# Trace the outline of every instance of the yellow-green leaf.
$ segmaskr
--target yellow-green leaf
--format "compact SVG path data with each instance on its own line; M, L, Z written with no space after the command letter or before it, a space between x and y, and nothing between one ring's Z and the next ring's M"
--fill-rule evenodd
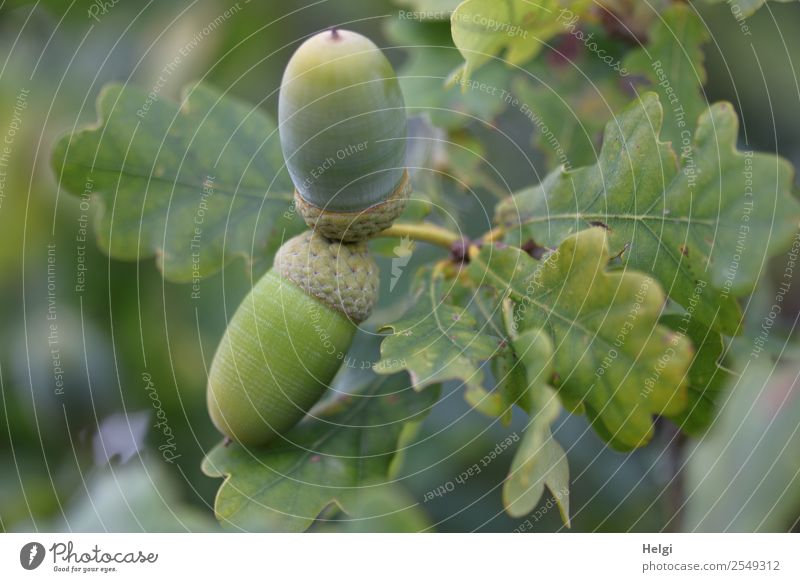
M555 392L546 384L552 373L553 346L547 334L542 329L530 329L518 335L511 342L528 378L527 395L530 417L524 436L512 462L511 469L503 487L503 500L507 513L513 517L522 517L530 513L539 503L546 487L553 495L564 523L569 526L569 471L566 453L552 435L550 427L557 418L561 409Z
M554 385L571 410L581 403L598 433L618 449L626 450L645 445L653 436L652 414L677 414L686 406L686 376L692 357L691 343L687 338L657 323L666 297L657 282L641 273L608 270L609 250L605 230L593 227L567 237L557 250L538 262L519 249L485 246L470 264L469 275L475 282L507 291L516 305L513 321L522 330L545 330L553 345Z
M566 30L565 23L571 21L573 16L583 16L594 3L590 0L538 0L534 2L527 0L464 0L451 15L452 38L466 61L462 77L469 79L473 71L502 53L503 60L512 65L520 65L535 57L548 40Z
M456 283L445 282L434 274L422 290L410 311L396 322L383 326L380 331L391 330L392 334L384 339L381 345L381 359L373 369L380 374L393 374L407 369L411 376L414 389L421 390L427 386L449 380L460 380L470 390L481 390L485 378L483 364L498 354L502 346L501 339L493 335L490 329L481 328L467 306L463 306L454 301L447 286Z

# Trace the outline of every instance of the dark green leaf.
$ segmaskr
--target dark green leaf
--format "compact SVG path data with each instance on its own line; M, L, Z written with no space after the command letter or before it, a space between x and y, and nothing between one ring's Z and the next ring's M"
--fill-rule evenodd
M729 374L719 366L724 350L723 338L720 334L695 321L688 315L670 314L661 318L661 323L673 330L686 335L692 342L695 348L695 354L689 372L688 403L684 410L669 417L678 425L682 431L690 435L699 436L710 426L716 416L720 398L724 395L724 389L729 381Z
M624 265L654 275L677 303L693 309L693 316L700 322L726 334L738 334L741 313L734 297L750 293L758 280L764 261L788 246L800 220L800 203L790 195L794 171L788 162L773 155L737 152L738 119L728 103L715 104L701 116L690 157L683 156L680 168L671 147L657 139L663 112L656 94L648 93L608 124L598 164L570 171L556 170L539 185L522 191L499 205L496 220L507 229L507 241L520 246L529 240L552 247L573 233L598 224L607 228L612 256L620 256Z
M155 255L166 279L181 282L192 281L216 272L234 257L259 258L271 256L283 239L299 231L303 225L290 209L293 187L285 171L275 123L257 109L199 84L185 89L181 103L149 97L146 91L129 86L111 85L104 88L98 100L99 123L62 138L55 147L53 161L61 184L71 193L84 198L96 193L101 207L95 227L100 247L116 259L139 260Z
M216 497L215 512L224 526L247 530L301 531L306 530L326 507L335 504L347 513L350 505L365 489L385 483L399 448L410 440L405 428L410 423L415 426L437 399L437 389L418 394L411 389L405 373L387 378L378 378L356 393L343 396L317 410L286 435L285 441L257 449L247 449L237 444L219 445L209 453L203 463L203 472L212 477L226 477Z

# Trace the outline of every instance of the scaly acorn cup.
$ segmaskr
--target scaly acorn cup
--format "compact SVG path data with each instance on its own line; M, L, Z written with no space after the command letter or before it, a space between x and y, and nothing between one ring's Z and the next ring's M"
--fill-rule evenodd
M288 169L294 183L296 207L310 227L330 239L353 242L363 240L389 227L403 211L411 190L405 165L406 147L406 117L403 96L393 68L379 48L366 37L350 31L333 29L313 36L300 46L289 61L284 74L279 99L279 122L281 145Z
M369 316L378 296L379 272L364 243L350 244L329 241L317 233L308 231L286 242L277 253L273 268L263 276L238 308L228 326L214 357L208 379L207 402L210 415L217 428L230 438L246 445L263 445L292 428L320 398L340 367L349 348L358 324Z

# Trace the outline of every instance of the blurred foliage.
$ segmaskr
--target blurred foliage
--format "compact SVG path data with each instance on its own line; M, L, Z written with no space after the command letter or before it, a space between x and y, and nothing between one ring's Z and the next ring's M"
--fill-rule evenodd
M119 467L96 468L85 475L86 483L81 492L65 507L63 516L54 520L47 528L52 531L152 532L214 532L220 528L207 509L186 504L181 498L179 484L174 475L170 474L162 463L139 457Z
M730 531L736 532L787 531L793 527L800 505L800 434L797 421L800 416L800 362L792 359L777 367L763 359L751 362L734 384L720 415L708 435L686 451L687 475L687 512L685 526L688 530L709 532Z

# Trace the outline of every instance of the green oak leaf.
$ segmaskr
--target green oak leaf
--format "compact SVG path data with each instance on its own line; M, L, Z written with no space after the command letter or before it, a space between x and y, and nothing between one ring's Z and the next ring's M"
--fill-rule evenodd
M628 450L645 445L653 436L652 414L677 414L686 404L686 374L692 358L691 343L684 337L657 323L666 298L658 283L649 277L629 270L609 272L607 265L610 256L606 233L602 228L591 228L567 237L558 249L537 262L521 249L484 246L470 264L469 275L477 283L507 291L515 304L514 323L522 330L545 330L553 345L554 384L566 406L573 411L582 404L596 431L615 448Z
M449 380L461 380L468 390L482 390L485 376L482 364L498 354L503 340L491 334L491 329L480 327L463 297L454 297L461 291L447 286L458 286L451 281L445 282L441 276L433 272L428 284L423 286L413 306L400 320L382 327L379 331L392 330L392 334L384 339L381 345L381 359L374 367L375 372L382 374L392 374L404 369L408 371L415 389L420 391L427 386Z
M450 130L459 129L477 120L490 122L504 110L503 90L508 84L511 72L498 63L489 64L468 83L446 85L452 71L464 61L451 41L449 22L416 22L408 20L390 20L386 27L386 35L396 46L401 47L408 53L408 59L397 71L409 114L428 116L433 125Z
M479 412L489 417L498 418L505 427L511 424L513 413L513 407L517 405L524 410L529 410L527 400L523 399L527 386L524 369L508 345L499 350L490 362L492 373L495 379L495 387L491 391L481 386L469 386L464 395L468 404Z
M438 397L438 390L430 390L418 395L408 384L408 375L399 374L392 377L376 377L365 387L351 394L343 395L319 408L285 436L285 440L258 449L247 449L237 444L219 444L204 459L202 469L208 476L226 478L216 496L215 509L218 519L227 527L250 530L299 531L307 529L325 508L335 504L347 514L350 505L366 489L386 483L399 449L410 442L407 425L416 427Z
M149 96L146 90L114 84L105 87L98 98L98 123L62 137L54 148L53 161L59 181L67 191L84 199L93 194L100 204L96 229L99 247L116 259L139 260L155 255L166 279L178 282L192 281L216 272L234 257L263 258L272 254L284 239L302 230L302 223L291 210L293 186L285 170L276 127L270 118L253 107L199 84L185 88L180 103Z
M466 62L463 68L463 79L469 79L474 71L502 53L504 61L511 65L522 65L537 55L547 41L565 30L566 15L571 14L579 17L585 15L593 5L592 0L538 0L534 2L527 0L464 0L451 15L452 38Z
M515 454L509 474L503 485L503 502L507 513L513 517L522 517L529 514L538 505L546 487L554 496L564 523L569 527L569 469L566 454L549 430L561 411L555 392L546 384L552 373L553 346L549 337L542 329L532 329L524 332L512 340L514 350L523 363L528 380L527 394L530 419L521 443Z
M541 398L542 388L546 387L553 375L553 347L551 339L542 329L529 329L519 333L515 328L513 322L508 321L506 327L511 327L510 334L512 338L510 344L519 363L518 367L524 371L525 377L525 388L521 393L520 400L523 401L522 408L531 416L544 408L544 402ZM509 319L514 316L513 302L506 310Z
M724 394L730 379L730 374L719 366L725 350L722 335L691 319L691 314L667 314L661 318L661 323L673 330L686 335L692 342L696 351L688 375L688 403L684 410L670 417L684 433L694 436L701 436L714 421L720 404L719 400Z
M661 133L662 138L671 142L676 150L680 150L684 145L689 146L699 117L708 107L702 88L707 79L702 46L709 40L710 35L701 19L687 4L676 4L664 11L651 30L648 45L630 54L624 64L632 73L644 76L652 83L654 91L658 93L667 110Z
M741 14L742 17L748 17L752 15L765 4L767 0L737 0L736 3L738 10L736 14ZM711 4L718 4L723 2L730 3L730 0L705 0L706 3ZM797 0L773 0L771 1L786 3L792 2Z
M512 462L512 466L503 488L503 501L506 512L513 517L519 518L528 515L536 508L544 494L545 486L553 495L563 523L570 528L569 505L569 470L566 453L552 435L549 428L544 426L545 422L551 421L550 413L543 410L541 419L537 417L529 425ZM547 394L552 394L548 407L555 412L554 419L560 409L557 398L551 389L547 389Z
M525 370L508 341L508 333L504 330L503 313L498 309L500 305L497 300L499 296L497 290L487 287L476 287L468 280L463 280L465 289L471 294L468 301L461 301L475 306L472 312L478 321L480 329L490 329L502 339L496 352L489 363L495 386L490 390L483 386L475 384L467 386L464 396L468 404L480 413L493 418L498 418L504 426L509 426L513 418L513 410L516 405L528 414L530 410L527 394L528 381L525 374Z
M623 265L653 275L662 285L672 299L685 307L691 305L697 321L729 335L740 333L741 312L735 298L753 291L766 259L788 247L800 221L800 203L790 195L794 172L790 163L774 155L737 151L738 118L729 103L717 103L700 117L690 156L683 156L679 167L673 149L657 138L662 118L662 108L656 93L647 93L608 123L600 156L597 164L568 171L557 169L536 186L522 191L499 203L495 220L507 230L506 241L519 246L531 240L553 248L573 233L598 224L607 228L612 256L620 257Z

